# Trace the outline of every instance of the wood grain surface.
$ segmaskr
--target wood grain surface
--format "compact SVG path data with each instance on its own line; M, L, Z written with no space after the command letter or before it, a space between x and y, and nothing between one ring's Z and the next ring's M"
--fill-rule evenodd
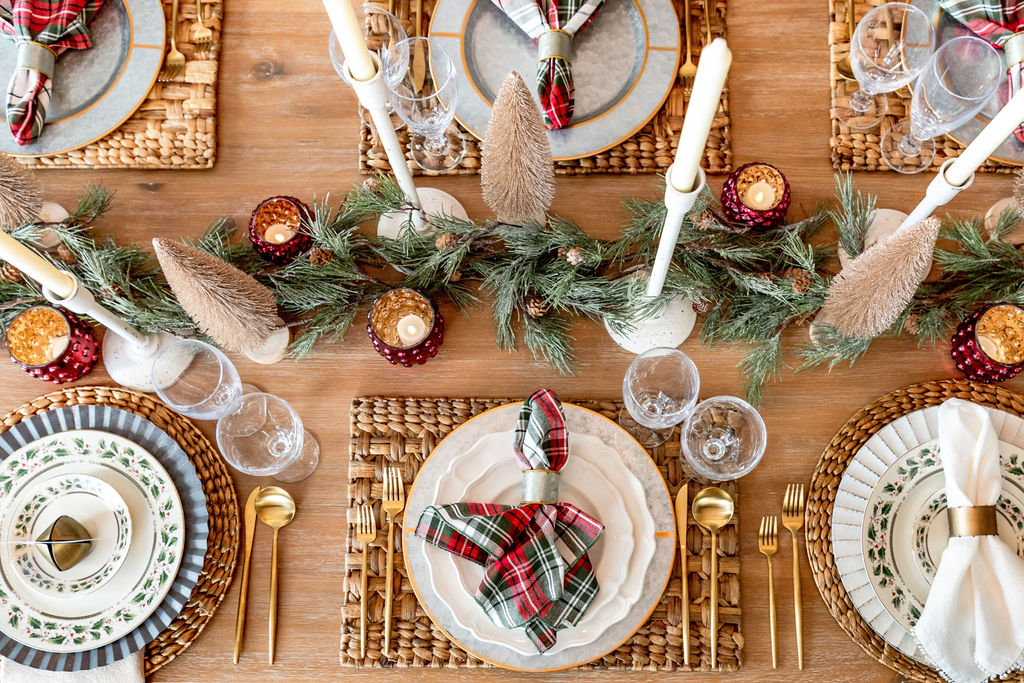
M296 521L281 532L280 628L275 666L266 665L270 529L258 529L244 654L238 666L231 663L238 580L207 629L188 650L154 677L158 681L346 680L353 682L509 682L525 676L493 670L457 672L435 670L367 671L340 668L338 639L343 571L345 451L348 441L348 406L353 395L476 396L525 395L543 384L576 397L617 397L631 355L617 348L598 325L583 322L574 330L582 353L576 376L560 376L524 352L512 355L494 349L492 325L486 308L466 318L444 306L449 329L439 357L415 369L394 368L377 356L357 326L339 346L320 348L313 359L264 367L236 358L243 378L292 402L321 443L321 465L309 480L289 487L299 503ZM244 225L252 208L267 195L291 194L308 200L362 181L356 170L355 99L334 73L327 55L328 23L322 5L315 0L283 4L266 0L227 2L219 103L219 152L216 167L208 171L40 171L47 197L70 205L85 182L99 181L118 192L114 209L98 226L101 233L144 243L154 236L194 236L217 216L231 216ZM757 521L762 514L778 513L786 481L808 481L817 459L830 438L854 411L878 396L909 383L955 375L946 345L920 350L909 342L880 342L854 367L783 375L782 382L767 388L763 411L771 439L760 468L741 482L743 525L742 583L746 642L744 669L727 677L739 681L891 681L894 674L862 653L825 611L803 558L806 669L797 672L790 591L791 557L787 546L775 566L779 605L780 669L770 669L765 564L756 550ZM735 57L730 77L735 164L764 159L782 168L792 184L794 219L830 198L834 189L829 157L828 5L800 0L730 0L728 38ZM657 181L650 177L559 178L554 209L599 237L614 237L621 223L620 199L654 194ZM738 349L704 349L692 338L683 347L701 368L703 396L742 392ZM886 173L858 174L859 187L879 194L879 206L911 210L932 176L903 177ZM1010 191L1010 178L985 175L948 207L955 213L981 212ZM0 405L7 410L52 389L9 364L0 370ZM420 179L420 185L442 187L460 198L472 216L486 216L476 178ZM569 673L543 676L544 680L600 679L610 682L670 678L646 673ZM240 475L236 479L242 500L257 480ZM107 380L99 370L84 380L92 384ZM711 678L695 674L675 674L672 680ZM802 341L805 330L792 330L791 342ZM709 179L716 192L724 179Z

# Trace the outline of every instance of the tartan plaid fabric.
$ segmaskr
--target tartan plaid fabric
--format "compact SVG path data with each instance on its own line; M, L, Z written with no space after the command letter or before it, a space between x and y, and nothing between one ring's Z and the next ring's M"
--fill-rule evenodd
M494 4L528 35L535 40L544 32L551 29L559 29L572 36L588 25L603 0L491 0ZM537 89L546 126L553 130L568 126L572 118L574 103L574 90L571 65L568 61L554 57L537 61Z
M599 521L570 504L523 504L516 506L480 503L455 503L425 509L417 525L416 535L451 553L485 566L485 575L475 597L477 601L494 622L506 628L522 627L541 653L555 645L558 630L578 623L600 590L587 553L604 529ZM552 391L544 389L534 393L524 404L518 420L513 451L522 468L561 470L569 456L568 440L560 404Z
M58 56L71 49L86 49L92 47L87 25L102 4L102 0L13 0L0 0L0 33L16 43L35 42L45 45ZM19 68L14 71L8 85L6 100L6 114L9 127L18 144L26 145L35 141L41 134L51 96L51 78L35 69Z

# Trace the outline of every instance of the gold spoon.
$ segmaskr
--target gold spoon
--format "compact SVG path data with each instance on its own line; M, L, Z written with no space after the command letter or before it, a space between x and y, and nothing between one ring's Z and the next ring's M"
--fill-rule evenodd
M269 663L273 665L275 652L277 611L277 576L278 534L280 529L290 523L294 519L296 508L294 500L289 493L280 487L271 486L260 489L255 502L256 513L260 520L274 530L273 541L270 606L269 627Z
M726 491L716 487L710 487L701 490L693 499L692 513L697 524L711 532L710 604L711 602L711 669L717 668L718 635L718 579L717 534L732 518L734 511L734 501Z
M848 0L847 5L847 13L848 33L851 49L852 51L854 33L856 28L855 17L854 0ZM849 80L855 80L855 78L849 56L843 58L837 63L836 68L839 75L843 78Z

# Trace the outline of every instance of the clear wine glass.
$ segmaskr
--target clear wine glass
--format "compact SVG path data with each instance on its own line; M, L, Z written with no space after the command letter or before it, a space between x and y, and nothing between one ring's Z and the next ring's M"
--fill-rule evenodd
M839 104L836 111L838 118L851 128L860 129L872 128L880 123L888 108L885 94L896 90L912 82L925 67L934 48L934 31L931 22L922 10L904 2L887 2L869 11L858 24L850 44L850 61L859 89L848 97L847 104Z
M663 444L673 432L676 425L682 422L695 405L699 389L699 374L695 364L687 355L673 348L657 347L641 354L630 364L623 381L623 395L624 407L619 416L619 424L637 439L643 446L650 448Z
M918 173L930 167L936 151L935 137L954 130L965 124L981 110L997 90L1002 79L1003 67L999 54L989 43L975 36L962 36L948 41L937 50L913 87L909 118L891 127L883 134L880 144L883 159L889 167L902 173Z
M422 170L433 172L442 172L455 168L465 153L465 141L455 128L450 130L458 97L458 77L454 61L438 41L424 37L407 38L400 50L409 54L409 67L400 81L390 87L391 101L397 113L408 124L411 134L410 147L413 159ZM415 63L418 53L426 57L422 84L417 83ZM388 59L399 59L399 48L389 53Z
M744 400L730 396L716 396L700 402L687 417L681 432L681 447L684 469L688 474L712 481L732 480L743 476L751 471L760 461L765 451L767 434L763 420L755 408Z
M217 439L221 452L230 464L240 471L257 476L269 475L284 482L300 481L312 473L318 463L319 447L315 439L305 430L297 413L281 398L261 392L245 393L236 368L224 354L213 346L199 340L181 339L163 348L154 359L151 374L157 394L168 406L187 417L202 420L217 420Z
M401 80L408 67L408 45L403 42L407 39L407 34L399 19L395 15L380 7L368 4L354 6L358 25L362 27L368 48L380 57L385 84L390 88ZM340 43L332 29L329 35L329 53L332 64L340 77L348 82L343 66L345 59ZM392 104L388 101L387 106L395 130L401 129L405 124L394 112Z

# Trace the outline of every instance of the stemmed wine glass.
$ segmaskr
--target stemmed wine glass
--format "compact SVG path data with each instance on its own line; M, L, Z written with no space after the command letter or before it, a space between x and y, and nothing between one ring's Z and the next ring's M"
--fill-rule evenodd
M454 61L437 40L424 37L413 37L401 42L388 56L388 60L401 58L398 50L411 56L422 54L428 58L422 84L416 83L416 68L408 68L399 83L390 86L391 102L399 116L407 123L412 134L410 144L413 159L422 170L433 172L442 172L455 168L465 153L465 141L457 131L448 131L454 117L458 93L458 77Z
M263 392L245 393L236 368L222 352L203 341L183 339L164 347L154 360L151 372L156 393L171 408L187 417L203 420L217 420L216 434L218 445L226 460L235 468L248 474L259 476L271 475L280 481L291 482L302 480L311 474L318 464L319 447L315 439L305 430L297 413L281 398ZM183 361L188 363L185 371L179 371Z
M1001 80L1003 66L998 52L987 42L975 36L963 36L948 41L937 50L913 87L909 118L893 126L883 134L880 144L883 159L890 168L902 173L918 173L931 166L936 147L933 137L955 130L977 115L994 94Z
M687 417L681 432L681 447L684 469L688 474L712 481L736 479L750 472L760 461L765 451L767 434L763 420L755 408L744 400L730 396L716 396L700 402Z
M408 46L404 44L407 34L400 21L395 15L380 7L368 4L354 6L357 22L362 28L367 47L380 57L384 82L389 88L400 81L408 67ZM329 53L332 64L340 77L347 82L347 77L343 68L345 57L335 33L332 29L329 35ZM387 107L395 129L399 130L406 124L394 114L393 107L389 100Z
M886 93L892 92L912 82L926 65L934 47L934 31L930 21L923 11L912 5L901 2L887 2L869 11L858 24L850 44L850 61L859 89L848 97L848 106L837 106L837 117L851 128L868 129L879 124L887 110Z
M624 408L619 415L619 424L631 434L646 448L651 448L665 443L677 424L683 421L695 405L699 389L699 373L693 361L685 354L673 348L657 347L641 354L632 362L625 375L623 382L623 394Z

